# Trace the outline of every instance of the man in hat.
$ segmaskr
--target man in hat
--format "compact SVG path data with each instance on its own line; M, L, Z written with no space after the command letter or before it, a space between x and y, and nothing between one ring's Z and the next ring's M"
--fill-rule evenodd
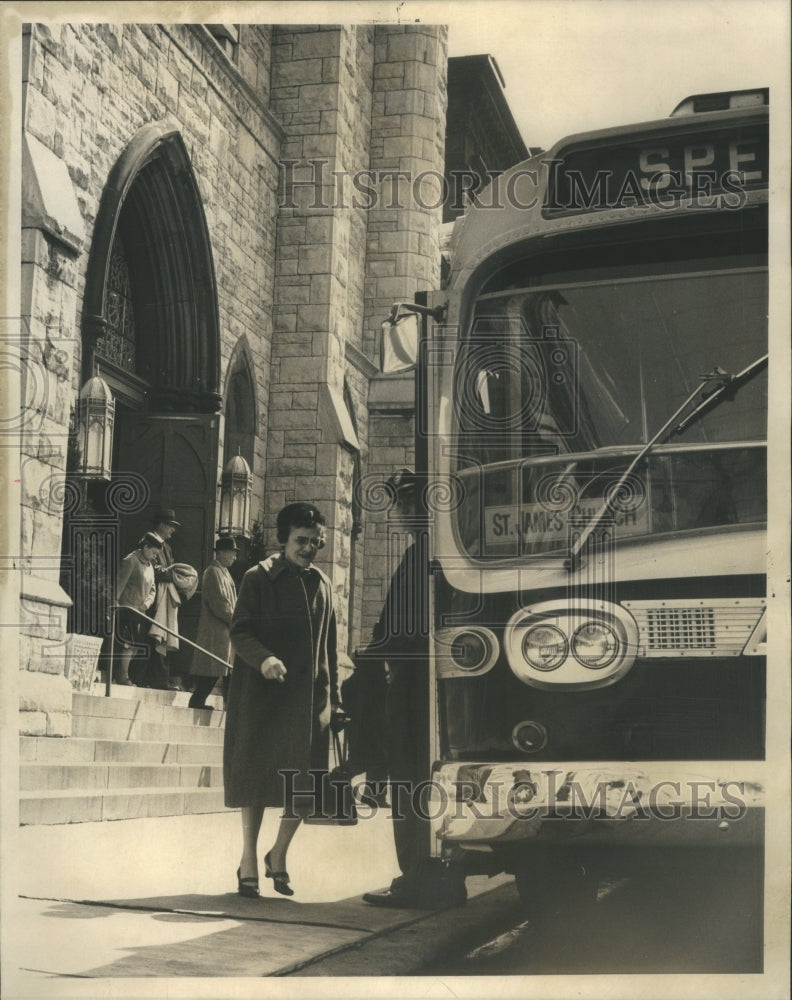
M429 718L429 563L426 532L419 529L417 493L418 481L414 472L403 468L391 476L385 486L395 499L389 525L393 531L414 536L391 579L384 606L368 646L355 652L356 669L381 671L383 660L387 663L388 680L385 701L387 752L393 829L397 858L402 874L393 880L388 890L364 893L363 900L375 906L438 909L466 902L465 874L459 866L447 866L430 857L430 824L412 793L429 778L430 723Z
M167 508L159 508L152 514L151 525L151 530L163 540L163 545L158 559L154 566L156 583L171 582L172 578L170 570L175 561L170 541L175 532L182 525L175 519L175 510Z
M172 582L172 567L175 561L170 541L176 530L181 526L175 516L175 510L168 508L158 508L153 513L151 519L151 530L164 541L153 563L155 579L157 586L157 599L150 613L154 617L159 603L162 599L165 585ZM150 648L148 664L143 677L137 680L138 685L157 689L179 690L179 685L171 682L166 652L160 651L159 640L150 640L149 644Z
M214 547L215 557L204 572L202 579L201 610L195 643L206 651L194 650L190 673L195 679L195 687L189 702L190 708L207 709L206 698L211 692L219 678L227 679L231 652L229 629L236 602L236 588L229 569L237 557L238 549L233 538L225 537L217 540ZM223 695L225 700L225 683Z

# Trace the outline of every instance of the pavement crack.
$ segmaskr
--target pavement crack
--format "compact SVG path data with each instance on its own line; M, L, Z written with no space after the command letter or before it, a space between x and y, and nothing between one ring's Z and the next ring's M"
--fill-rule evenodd
M79 899L64 897L47 897L31 896L20 894L18 898L42 902L67 903L85 906L145 913L168 913L201 917L210 920L224 919L260 923L321 927L330 929L354 931L378 936L381 932L372 932L369 928L354 924L308 919L281 919L269 916L233 913L225 910L211 911L172 907L138 904L133 905L115 902Z
M20 966L19 971L32 974L48 976L57 979L92 979L92 976L76 973L65 973L42 969L37 969Z

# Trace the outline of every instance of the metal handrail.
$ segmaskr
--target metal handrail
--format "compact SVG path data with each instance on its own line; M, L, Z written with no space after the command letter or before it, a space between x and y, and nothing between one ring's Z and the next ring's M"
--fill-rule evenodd
M106 683L106 696L110 697L114 662L114 648L117 637L116 632L116 612L120 607L124 607L171 635L184 642L214 659L229 669L234 668L232 664L196 643L138 610L132 607L113 604L111 608L112 612L112 637Z

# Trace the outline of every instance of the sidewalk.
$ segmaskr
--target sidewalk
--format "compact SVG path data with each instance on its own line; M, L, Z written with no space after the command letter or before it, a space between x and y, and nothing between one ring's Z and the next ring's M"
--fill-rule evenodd
M220 996L218 977L240 979L293 976L407 975L431 954L432 942L448 939L451 912L467 926L486 919L485 911L477 912L494 890L511 879L469 878L468 894L477 903L443 913L381 909L363 903L359 896L367 890L386 886L397 870L387 810L350 828L306 826L297 833L289 858L295 897L288 899L275 894L270 881L261 879L261 899L245 899L236 894L235 871L239 849L239 815L229 813L65 826L27 827L19 829L18 901L11 931L15 939L4 972L6 997L113 996L124 983L124 996L152 996L153 979L182 980L167 983L167 995ZM266 814L261 836L262 855L274 836L277 819L274 809ZM401 933L406 947L390 948L387 959L377 943Z

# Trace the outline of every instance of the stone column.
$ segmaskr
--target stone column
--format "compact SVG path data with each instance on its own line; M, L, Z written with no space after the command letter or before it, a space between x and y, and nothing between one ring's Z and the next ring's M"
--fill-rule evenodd
M363 349L373 362L378 363L380 327L396 301L413 301L416 292L440 287L440 236L447 94L447 31L443 26L378 26L375 32L375 56L372 125L371 168L379 173L378 199L368 215L366 292ZM414 464L414 380L412 372L394 379L372 381L369 396L368 452L367 475L386 478L393 470ZM365 576L362 623L363 636L369 633L380 611L393 566L385 565L388 550L386 513L376 510L365 512Z
M345 643L349 582L352 479L355 453L361 447L344 401L347 345L361 342L365 256L365 209L347 198L350 177L368 165L373 44L373 28L349 25L305 28L283 27L274 31L271 107L288 135L282 149L283 169L276 247L275 313L270 396L265 518L273 542L276 511L290 500L301 499L316 503L329 519L328 545L316 562L334 579L342 647Z
M18 347L21 361L20 464L21 507L20 668L20 730L22 734L63 736L70 735L72 688L66 677L66 618L70 600L59 584L63 505L70 500L65 475L70 412L79 386L71 381L78 366L75 362L77 299L77 261L85 234L65 163L31 133L23 136L22 246L21 291Z

